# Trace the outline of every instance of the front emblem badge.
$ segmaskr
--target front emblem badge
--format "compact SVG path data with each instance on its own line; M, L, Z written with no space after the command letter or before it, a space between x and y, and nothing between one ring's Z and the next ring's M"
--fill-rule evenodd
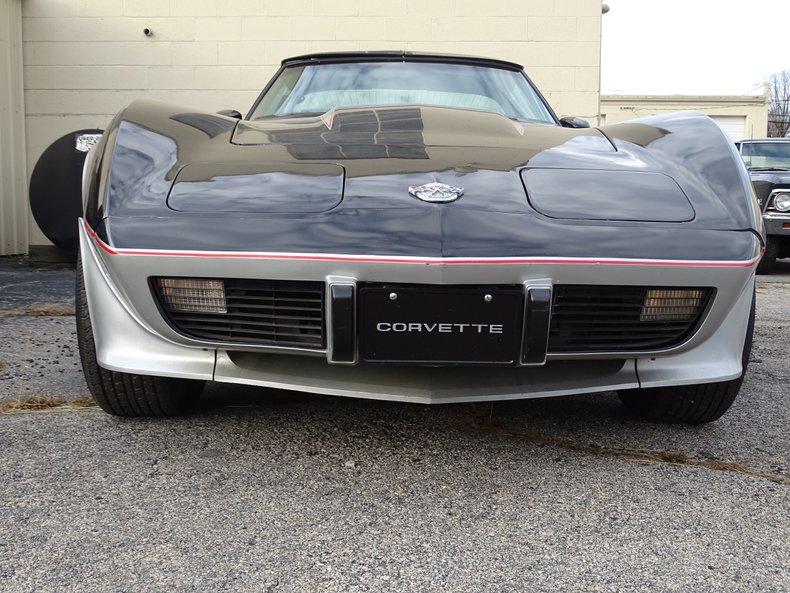
M444 203L451 202L462 196L464 192L464 188L451 186L441 183L433 182L417 186L411 186L408 188L411 195L423 201L433 203Z

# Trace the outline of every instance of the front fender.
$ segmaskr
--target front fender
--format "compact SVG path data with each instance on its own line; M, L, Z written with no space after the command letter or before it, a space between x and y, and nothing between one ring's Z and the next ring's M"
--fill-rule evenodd
M222 115L196 112L173 105L149 101L135 101L115 116L108 126L84 170L83 189L84 215L86 220L104 239L108 239L103 222L107 217L115 215L156 216L167 210L166 202L169 190L179 170L188 162L204 159L219 150L226 150L237 120Z
M714 230L750 230L757 234L764 244L764 230L759 207L746 169L733 143L710 118L698 112L684 111L629 121L600 128L611 140L623 162L636 168L664 172L678 183L693 205L698 221L703 228Z

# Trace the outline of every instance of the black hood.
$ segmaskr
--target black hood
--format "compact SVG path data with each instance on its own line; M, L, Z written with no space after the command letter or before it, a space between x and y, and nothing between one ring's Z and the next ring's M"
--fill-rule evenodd
M751 257L762 221L738 153L709 118L695 113L681 113L600 128L570 129L555 125L513 121L496 113L418 105L345 109L314 116L239 122L221 115L199 114L160 103L136 102L120 114L106 132L103 159L111 163L106 188L97 188L95 206L89 197L86 218L105 240L115 246L222 251L322 252L458 257L477 256L613 256L687 258L690 251L700 258L735 260ZM413 196L409 188L434 182L464 189L461 198L446 204L425 203Z

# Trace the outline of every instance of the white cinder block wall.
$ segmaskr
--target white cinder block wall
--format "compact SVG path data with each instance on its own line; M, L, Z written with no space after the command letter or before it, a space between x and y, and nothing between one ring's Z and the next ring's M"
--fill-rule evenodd
M23 98L21 9L20 0L0 0L0 256L27 251L28 241L28 214L26 184L24 103Z
M28 172L48 145L63 134L82 128L103 127L115 113L135 98L146 97L211 110L234 108L245 113L282 58L315 51L390 49L470 54L501 58L522 63L559 113L594 118L598 110L601 1L595 0L23 0L22 5L27 154ZM31 218L29 225L32 245L48 243ZM145 27L154 31L151 38L142 34Z

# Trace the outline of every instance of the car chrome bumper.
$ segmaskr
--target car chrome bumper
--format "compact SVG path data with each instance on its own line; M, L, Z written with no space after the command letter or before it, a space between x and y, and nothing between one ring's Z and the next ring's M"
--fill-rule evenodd
M754 265L712 266L667 266L658 268L649 265L528 263L507 265L443 264L406 265L384 262L292 261L248 259L211 260L202 258L117 256L106 253L81 224L80 233L81 255L99 365L111 370L249 384L338 395L421 402L470 401L539 397L630 388L724 381L741 374L741 354L751 304L754 273ZM380 367L373 365L332 365L327 363L328 352L199 342L176 333L162 317L149 286L149 275L294 279L324 279L329 283L355 280L442 284L544 284L547 278L562 283L667 285L672 286L711 286L717 289L716 299L697 332L682 345L667 351L625 356L621 354L580 354L550 355L545 366L493 368L437 367Z
M773 213L768 214L764 214L763 219L766 235L771 236L790 236L790 213L785 214Z

